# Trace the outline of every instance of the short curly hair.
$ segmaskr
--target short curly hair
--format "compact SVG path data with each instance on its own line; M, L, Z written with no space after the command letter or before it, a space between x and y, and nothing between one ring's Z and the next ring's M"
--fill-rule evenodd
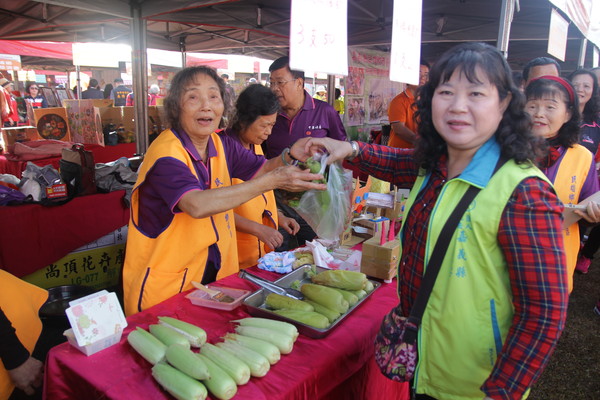
M432 67L429 74L429 81L418 90L416 103L417 105L416 118L419 123L418 129L419 135L415 150L415 158L419 165L427 171L433 169L441 156L447 153L447 145L435 127L432 116L432 102L436 88L449 80L455 71L461 71L470 82L479 82L482 77L478 76L476 71L478 67L483 71L490 83L496 87L501 101L510 95L510 101L501 121L494 135L500 146L502 156L507 159L512 159L519 164L535 160L544 154L546 146L543 140L533 135L531 131L531 120L524 110L524 97L513 81L512 72L502 54L495 47L482 43L473 42L458 45L447 51L440 58Z
M276 114L280 110L280 105L276 95L268 88L259 84L252 84L242 91L238 97L236 102L235 111L231 126L234 132L238 135L244 131L261 116Z
M525 95L527 100L536 99L540 99L546 96L550 96L554 98L558 97L565 101L567 109L571 114L571 118L561 126L557 134L557 140L560 145L567 147L572 147L572 145L578 142L580 126L580 114L579 109L578 96L574 95L572 102L566 87L556 81L542 77L531 81L525 90ZM569 81L563 78L564 84L569 85L573 94L575 92Z
M170 89L164 101L164 110L168 127L174 130L181 130L181 123L179 118L181 113L181 103L187 86L194 82L196 76L200 74L206 75L213 79L218 85L220 94L224 105L224 110L223 115L227 115L228 110L228 106L225 100L226 85L215 69L207 66L195 66L182 69L176 74L172 80ZM219 123L219 127L223 127L223 118Z

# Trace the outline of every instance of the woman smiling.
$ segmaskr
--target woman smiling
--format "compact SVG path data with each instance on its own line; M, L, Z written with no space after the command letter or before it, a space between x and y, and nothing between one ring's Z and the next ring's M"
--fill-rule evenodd
M225 85L214 69L201 66L184 69L175 76L165 103L166 118L170 128L160 134L150 147L138 172L138 178L132 195L131 214L123 276L125 308L128 315L141 311L178 293L192 288L191 281L200 281L205 284L237 272L239 268L237 253L235 225L232 209L249 200L276 188L294 191L313 189L325 189L324 185L310 182L321 177L292 166L291 154L299 155L302 151L294 147L282 157L268 160L246 149L235 139L217 134L225 109L224 101ZM232 185L232 178L242 179L243 183Z

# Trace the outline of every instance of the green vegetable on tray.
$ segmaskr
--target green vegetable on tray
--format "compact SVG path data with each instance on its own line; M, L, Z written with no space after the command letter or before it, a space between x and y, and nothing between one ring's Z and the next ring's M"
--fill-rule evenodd
M340 293L332 288L315 284L305 284L301 287L301 291L305 297L337 312L343 313L348 312L349 304Z
M348 290L361 290L365 288L368 280L364 273L354 271L338 270L328 270L319 273L311 277L312 282L317 284Z
M273 293L270 293L266 298L265 303L269 308L274 309L292 309L304 311L314 311L313 307L309 304L303 301L294 299L289 297Z
M358 303L359 297L349 291L337 288L333 288L331 289L335 290L342 295L347 302L348 302L350 307L351 307Z
M305 300L314 307L315 311L316 312L323 315L328 319L330 323L333 323L336 319L340 317L341 313L337 311L333 310L330 309L318 303L311 300Z
M292 324L283 321L279 321L266 318L250 317L238 320L232 321L237 323L241 325L253 326L271 329L279 332L284 333L291 337L295 341L299 334L297 328Z
M314 327L320 329L324 329L329 327L330 323L328 318L321 314L316 312L293 310L275 310L274 312L277 314L285 317Z

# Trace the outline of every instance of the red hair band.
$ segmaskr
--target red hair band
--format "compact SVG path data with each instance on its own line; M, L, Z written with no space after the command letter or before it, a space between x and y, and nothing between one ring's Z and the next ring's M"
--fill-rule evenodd
M574 91L570 83L564 79L556 76L550 75L546 75L536 78L532 79L529 83L542 79L546 79L554 81L558 83L565 88L569 95L569 100L572 105L575 101L575 96Z

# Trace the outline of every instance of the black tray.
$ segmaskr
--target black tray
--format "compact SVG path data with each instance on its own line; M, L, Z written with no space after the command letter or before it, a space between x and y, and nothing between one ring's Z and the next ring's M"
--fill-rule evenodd
M353 306L349 308L347 312L343 314L331 324L328 328L322 329L316 328L288 318L282 316L271 311L266 308L265 303L266 297L270 292L263 289L258 290L246 298L243 303L247 308L249 313L253 316L279 320L291 323L297 327L300 334L313 338L321 338L325 337L334 329L341 324L344 319L358 307L380 287L382 283L369 279L374 286L374 290L361 299ZM312 267L308 265L301 267L290 273L275 281L279 286L286 287L290 287L294 281L300 280L301 284L310 283L310 279L306 277L306 271ZM328 269L316 266L317 272L321 272Z
M96 292L96 290L90 287L75 285L64 285L53 287L48 289L49 295L47 301L42 306L40 310L40 317L52 319L57 318L66 318L65 310L69 307L69 302Z

